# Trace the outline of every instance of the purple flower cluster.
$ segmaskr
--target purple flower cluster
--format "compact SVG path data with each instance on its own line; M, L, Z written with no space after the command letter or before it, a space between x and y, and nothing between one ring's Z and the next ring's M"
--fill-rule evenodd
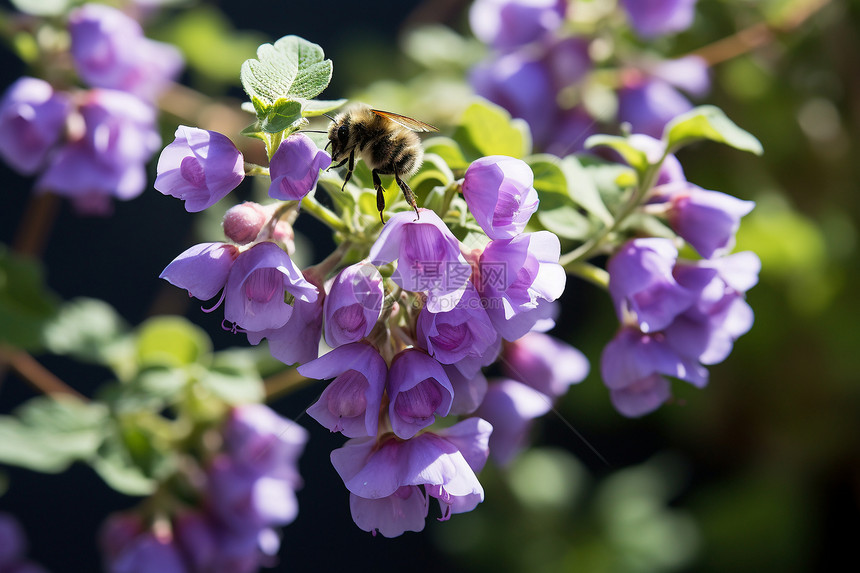
M25 558L27 544L25 534L18 521L11 514L0 513L0 573L47 573L43 567Z
M439 418L473 413L484 400L488 385L480 369L497 360L504 340L515 341L534 329L552 326L553 303L564 290L566 275L559 263L559 238L548 232L524 233L527 222L539 205L532 171L522 160L493 155L474 162L466 172L461 186L465 202L486 236L483 249L468 250L433 210L393 213L360 262L345 266L327 280L338 263L299 270L276 235L270 208L248 203L233 208L223 222L230 243L206 243L189 248L166 267L161 276L203 301L222 292L225 319L255 345L266 337L272 355L310 378L332 380L307 413L325 427L351 439L331 456L350 493L350 506L356 523L363 529L391 536L423 528L431 497L439 500L442 518L473 509L484 497L476 475L486 462L492 425L479 417L468 418L440 432L430 428ZM241 157L229 141L204 131L180 127L176 141L163 152L156 186L164 193L185 199L188 211L210 206L235 184ZM285 138L270 160L271 198L299 201L316 185L320 170L332 160L301 133ZM541 380L539 358L521 366L519 378L555 398L571 383L582 379L583 360L576 361L576 372L562 374L550 369L553 381ZM322 337L332 350L318 357ZM230 499L223 491L216 497Z
M478 94L503 107L515 117L527 120L537 148L562 156L580 150L585 140L595 132L596 119L591 116L577 94L582 91L594 67L589 50L592 38L572 34L564 24L571 3L560 0L476 0L471 7L469 20L474 35L493 49L490 57L472 70L470 82ZM617 92L618 103L617 120L631 125L634 132L659 136L665 122L693 107L678 88L697 96L710 89L706 63L698 57L688 57L679 60L617 62L618 80L613 87ZM630 24L639 36L646 38L681 32L691 25L696 0L631 0L621 2L621 8L627 13Z
M734 341L750 329L753 322L753 312L744 299L745 292L756 284L761 263L753 252L743 252L710 259L687 261L678 258L678 251L669 239L649 238L632 240L624 245L609 261L610 291L622 327L602 353L601 372L616 409L626 416L637 417L655 410L670 397L670 384L664 376L672 376L701 387L709 381L706 366L722 362L731 351Z
M295 492L302 484L296 464L307 440L307 432L295 423L284 419L263 405L248 405L235 408L230 414L223 430L224 448L209 463L199 486L201 500L197 506L178 509L173 516L160 515L146 520L135 513L113 514L102 527L101 546L107 569L113 573L156 571L167 573L253 573L262 565L271 565L280 545L279 533L274 529L295 520L298 510Z
M182 60L177 50L171 46L145 38L138 23L116 9L96 4L88 4L71 12L68 23L72 58L81 79L94 89L74 92L57 91L45 81L29 77L22 77L9 87L0 102L0 156L15 169L24 175L42 174L36 184L36 190L53 192L70 198L77 209L83 213L102 214L111 211L110 197L127 200L138 196L146 186L145 164L162 143L155 124L156 114L151 102L181 70Z

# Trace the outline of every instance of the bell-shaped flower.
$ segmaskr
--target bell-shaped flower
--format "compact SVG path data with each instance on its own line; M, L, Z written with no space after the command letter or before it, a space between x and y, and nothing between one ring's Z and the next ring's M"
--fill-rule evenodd
M82 120L83 132L58 149L36 185L37 189L51 191L70 198L84 208L90 205L98 206L92 197L115 197L122 200L132 199L140 194L146 186L147 179L145 164L162 143L155 125L155 110L138 98L122 91L106 90L91 90L77 110Z
M584 354L572 346L556 338L540 332L529 332L521 338L506 344L503 351L502 365L506 375L527 385L544 394L554 398L559 397L567 392L569 386L585 379L589 371L589 363Z
M640 328L643 332L653 332L661 330L670 324L675 317L695 303L698 292L678 284L673 274L678 254L677 250L669 239L655 238L644 238L629 241L612 257L607 265L609 276L609 289L619 320L623 322L630 312L634 313ZM704 269L706 282L714 273Z
M229 456L221 454L213 459L207 473L207 498L214 514L226 525L235 530L259 529L267 526L284 525L293 521L298 513L298 505L293 484L287 479L258 472L233 459Z
M429 293L426 305L433 312L453 307L462 296L471 273L471 268L461 253L459 241L434 211L421 208L417 220L414 213L409 211L396 213L387 221L370 251L369 258L375 266L397 261L397 267L391 278L397 284L407 291Z
M675 273L682 285L693 278L700 280L702 268L711 269L716 273L700 291L700 295L695 304L681 315L664 331L668 344L680 354L694 357L703 364L710 365L723 361L731 352L735 340L750 330L754 321L753 311L744 299L744 293L757 283L761 262L753 252L741 252L718 259L679 264Z
M400 438L409 439L422 429L432 424L437 416L445 416L449 413L453 399L453 389L447 375L439 362L419 349L407 349L398 354L392 361L388 376L387 387L389 399L389 417L393 431Z
M469 13L469 20L471 28L476 37L484 43L501 50L510 50L540 39L557 29L563 22L567 3L563 0L478 0L472 4Z
M180 288L187 290L190 296L203 300L207 300L215 296L225 286L230 270L239 254L238 248L229 244L213 242L195 245L183 252L170 263L162 272L159 277Z
M370 334L380 317L384 293L382 277L377 268L365 262L355 264L345 268L334 278L324 303L324 325L326 342L333 348L341 345L359 341Z
M155 189L163 194L172 196L185 201L185 207L188 212L198 212L212 206L238 186L244 178L244 160L241 153L229 138L220 133L181 125L175 131L175 140L164 148L158 160L157 175L154 185Z
M321 380L334 378L325 389L317 402L308 408L307 413L325 427L334 432L340 432L349 437L375 436L377 433L379 412L385 388L387 372L387 365L377 350L368 344L357 342L340 346L328 353L299 367L299 373L307 377Z
M526 233L509 240L499 240L489 243L479 258L479 279L476 283L488 315L499 334L506 340L516 340L532 329L539 320L551 317L554 313L552 302L562 295L566 280L565 271L559 263L560 245L557 236L547 231L541 231L534 233Z
M706 190L690 184L669 187L670 191L667 214L670 226L702 256L708 258L727 252L734 246L735 235L740 225L740 219L752 211L756 204L751 201L745 201L724 193Z
M665 154L665 144L660 140L645 134L633 134L628 137L628 143L636 149L644 153L648 162L655 165ZM671 183L683 183L687 181L682 167L680 163L674 155L670 154L665 157L660 169L657 180L655 183L655 188ZM656 201L660 200L659 196Z
M435 313L430 311L425 307L419 314L416 326L418 340L421 346L427 350L430 355L443 364L456 364L466 376L473 375L483 366L495 360L497 354L490 351L499 340L499 336L482 305L482 301L474 287L469 283L462 297L454 308Z
M462 186L462 192L471 213L490 239L510 239L522 232L532 214L537 210L539 202L537 192L533 186L534 175L530 167L522 160L505 156L487 156L474 161L466 171Z
M375 438L352 439L331 454L332 463L349 491L360 498L375 500L389 497L405 486L424 486L427 494L438 499L442 507L442 519L448 519L451 514L470 510L483 500L484 491L475 474L484 467L489 452L488 441L493 428L486 420L472 417L439 432L426 432L407 440L401 440L389 434L379 441Z
M308 301L297 297L293 302L293 311L287 321L281 326L276 328L257 331L247 331L248 340L251 344L258 345L263 338L267 339L271 355L285 364L302 364L317 358L319 354L319 347L322 330L322 310L324 298L321 288L309 282L320 294L314 301Z
M321 169L326 169L331 163L331 157L326 151L318 149L315 143L305 134L296 132L282 141L270 161L270 171L271 183L268 194L272 198L282 200L300 200L316 187Z
M66 95L54 91L50 84L43 80L30 77L21 77L7 89L0 103L0 155L10 166L21 174L30 175L39 170L45 163L49 153L60 140L64 132L67 119L71 106Z
M489 448L494 461L501 466L507 466L526 445L528 432L534 419L544 415L552 409L552 398L520 382L509 379L493 380L489 385L486 396L475 414L491 423L494 429L489 441Z
M317 288L305 279L300 270L283 249L270 242L260 243L241 253L234 263L228 277L225 289L225 319L249 331L260 331L280 328L290 320L298 301L305 303L314 303L319 296Z
M152 572L157 571L163 573L186 573L187 569L179 549L174 539L148 531L132 539L114 559L108 563L108 569L113 572L120 573Z
M470 73L469 80L477 94L499 105L508 111L513 117L525 120L529 125L534 141L539 144L549 140L557 129L558 111L555 105L546 102L554 102L556 91L550 69L545 62L533 60L518 51L482 63L474 67Z
M618 122L629 122L634 132L646 134L656 138L661 137L665 125L675 117L690 110L693 106L688 99L669 83L660 79L648 77L642 77L628 83L618 91Z
M222 431L226 451L235 462L257 473L276 476L289 482L294 489L300 488L302 481L298 472L297 463L308 439L308 432L298 424L279 415L270 408L262 404L244 404L233 408L229 414Z
M87 4L69 13L70 49L78 74L89 86L96 87L123 90L149 100L155 99L181 71L184 62L181 54L174 46L146 38L139 24L121 11L101 4Z
M621 4L628 14L633 28L640 37L648 39L663 35L684 31L690 27L694 18L696 0L621 0Z
M460 415L469 414L475 411L481 403L486 395L488 383L483 373L479 370L474 374L468 376L463 374L457 365L442 365L448 377L454 392L454 397L449 414L454 415Z
M601 372L605 385L611 390L614 405L623 404L625 409L618 409L624 416L637 417L653 411L669 397L668 384L661 376L666 375L685 380L698 387L706 386L708 379L708 372L695 358L679 354L668 343L664 333L646 334L633 327L623 327L605 347L601 359Z
M349 496L350 511L354 521L359 528L374 535L378 532L388 538L396 537L407 531L419 532L423 530L429 507L428 499L418 486L402 486L389 496L375 499L362 498L352 493Z

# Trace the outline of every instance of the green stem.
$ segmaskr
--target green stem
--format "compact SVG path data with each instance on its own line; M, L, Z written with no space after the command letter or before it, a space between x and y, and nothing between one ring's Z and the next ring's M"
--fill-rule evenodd
M244 168L245 175L250 176L269 176L270 172L268 167L263 166L248 162L246 162Z
M303 198L302 203L302 209L310 214L333 230L340 233L349 234L349 229L345 223L333 212L319 203L313 196L309 195Z

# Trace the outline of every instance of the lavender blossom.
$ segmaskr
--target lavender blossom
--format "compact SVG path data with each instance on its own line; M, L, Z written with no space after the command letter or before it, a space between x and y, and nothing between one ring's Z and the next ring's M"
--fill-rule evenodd
M503 353L502 366L506 375L533 388L539 392L553 398L559 397L566 393L570 385L583 381L589 372L589 362L581 352L572 346L556 338L540 332L529 332L521 338L506 344ZM492 423L492 419L486 418Z
M324 324L326 341L332 348L345 344L358 341L369 335L379 319L382 309L383 293L382 277L376 267L367 263L358 263L345 268L334 279L324 303Z
M50 84L40 79L28 77L21 77L7 89L0 103L0 156L15 170L26 175L31 175L44 166L50 152L63 136L67 119L71 106L66 95L54 91Z
M618 121L630 123L633 132L646 134L657 138L661 136L665 125L673 118L692 109L692 103L668 82L654 78L642 77L628 83L618 91Z
M690 27L694 17L696 0L621 0L621 4L630 16L632 26L640 37L649 38L683 31Z
M423 530L429 506L427 497L417 485L399 487L395 492L388 496L375 499L368 499L349 493L350 510L353 520L359 528L374 535L378 532L389 538L396 537L407 531L419 532Z
M207 300L215 296L225 286L230 270L239 254L238 249L232 245L214 242L198 244L186 250L173 260L162 272L159 277L180 288L187 290L190 296L203 300Z
M480 257L479 264L480 278L477 285L489 317L499 334L506 340L516 340L532 329L539 320L549 318L554 312L551 303L562 294L566 280L564 269L558 263L560 252L560 244L556 235L546 231L526 233L509 240L496 240L487 245Z
M82 79L91 86L126 91L148 100L154 100L182 70L183 62L180 52L173 46L146 38L139 24L120 11L100 4L88 4L73 11L69 17L69 30L71 38L71 52L77 70Z
M307 377L317 379L335 378L325 389L317 402L307 409L308 414L332 432L338 431L349 437L375 436L378 428L379 411L386 383L387 366L377 350L368 344L360 343L353 343L343 345L320 357L299 367L299 373Z
M386 223L370 251L369 257L374 266L397 261L397 267L391 278L394 282L409 292L428 292L427 307L434 312L453 307L462 296L471 273L471 268L460 251L460 243L436 213L427 209L419 209L420 218L416 220L413 212L402 212L394 214Z
M439 362L422 351L415 349L408 349L401 352L392 360L387 383L387 390L390 401L389 406L389 417L392 429L397 436L403 439L409 439L422 429L432 424L438 415L444 417L449 413L453 399L453 389L447 375Z
M497 49L509 50L540 39L558 28L563 21L567 4L564 0L476 0L472 5L469 12L469 21L473 32L479 40Z
M186 210L190 212L199 212L212 206L238 186L244 178L244 161L243 156L230 139L219 133L180 125L175 132L176 139L163 149L158 161L157 175L154 185L155 189L163 194L173 196L184 201Z
M454 392L454 396L449 414L454 415L461 415L473 413L483 401L487 391L488 384L486 378L480 370L471 375L466 375L455 365L442 365L448 377Z
M303 133L294 133L282 141L271 159L270 168L271 184L269 190L269 196L275 199L284 200L300 200L317 186L320 170L328 167L331 163L331 157L327 152L318 149L315 143Z
M223 428L225 451L238 463L257 472L276 476L287 481L294 489L298 489L302 483L296 465L308 439L308 432L298 424L279 415L270 408L262 404L245 404L232 409Z
M466 171L462 186L462 192L471 213L490 239L510 239L522 232L532 214L537 210L539 202L537 192L533 186L534 175L530 167L521 160L505 156L487 156L474 161Z
M186 568L181 555L173 539L155 535L151 532L145 532L132 540L109 566L110 573L186 573Z

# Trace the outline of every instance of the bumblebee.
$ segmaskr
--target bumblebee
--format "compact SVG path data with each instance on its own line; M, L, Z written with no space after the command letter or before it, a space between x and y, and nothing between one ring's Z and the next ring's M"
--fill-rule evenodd
M380 175L393 175L406 200L418 215L414 193L404 180L416 172L420 166L423 158L423 151L420 140L415 132L428 132L439 131L434 126L406 116L370 108L364 104L358 104L335 116L327 132L331 149L333 169L348 164L342 190L350 179L354 170L356 154L371 170L373 185L377 193L377 205L381 221L385 205L384 195Z

